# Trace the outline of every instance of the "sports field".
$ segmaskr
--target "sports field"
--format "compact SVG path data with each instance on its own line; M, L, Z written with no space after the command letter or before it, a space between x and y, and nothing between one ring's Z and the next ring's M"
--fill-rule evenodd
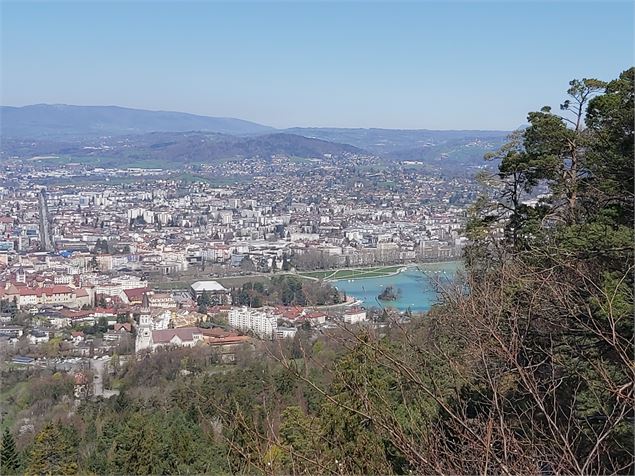
M365 278L375 278L388 276L397 273L404 267L399 265L395 266L384 266L364 268L358 268L318 271L299 273L302 276L324 280L360 279Z

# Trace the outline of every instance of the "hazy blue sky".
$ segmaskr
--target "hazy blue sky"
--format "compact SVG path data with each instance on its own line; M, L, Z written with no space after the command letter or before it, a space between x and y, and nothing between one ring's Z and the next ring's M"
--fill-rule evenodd
M425 2L395 3L361 2L277 3L161 2L2 2L2 104L60 103L90 105L114 105L242 118L276 126L330 126L449 129L511 129L524 122L527 112L547 104L558 106L572 77L613 78L633 63L633 1L618 2Z

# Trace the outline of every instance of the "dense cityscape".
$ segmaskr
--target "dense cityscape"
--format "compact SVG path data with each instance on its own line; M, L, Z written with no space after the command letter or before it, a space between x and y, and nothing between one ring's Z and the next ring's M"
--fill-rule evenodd
M200 314L192 284L220 279L232 284L231 276L296 276L311 280L310 271L402 265L459 259L466 240L462 233L467 218L466 208L479 192L476 180L429 176L401 164L375 169L372 157L345 157L339 163L330 157L310 159L300 164L289 158L277 156L270 159L215 168L184 179L181 174L170 170L100 169L48 166L45 160L6 166L2 173L0 246L2 301L20 311L36 315L42 325L32 329L10 327L5 333L60 335L70 343L72 329L95 324L100 317L110 318L106 340L118 340L114 326L117 315L128 315L126 330L139 325L141 308L155 313L154 331L182 327L209 318ZM220 284L210 290L215 305L230 306L238 298ZM210 178L221 177L243 175L248 179L223 186L212 186ZM41 185L41 180L60 179L55 185Z
M634 113L633 2L213 2L6 2L0 6L0 475L448 475L635 475L635 336L633 327L635 276ZM572 47L572 32L585 34L585 46Z

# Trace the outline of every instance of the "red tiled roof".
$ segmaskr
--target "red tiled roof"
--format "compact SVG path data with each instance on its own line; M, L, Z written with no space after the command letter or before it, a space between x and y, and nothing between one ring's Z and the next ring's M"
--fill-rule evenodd
M304 317L308 319L313 319L325 317L327 315L321 312L313 312L305 315Z
M67 309L63 309L65 310L60 311L60 313L63 317L73 319L77 319L89 317L91 316L91 312L89 311L79 311Z
M40 293L36 292L36 290L29 288L20 288L19 291L20 296L39 296L41 295L41 291Z
M209 338L205 337L206 343L210 345L226 345L243 343L249 341L250 337L246 336L235 335L233 336L214 338Z
M98 314L102 314L114 316L116 315L115 311L113 309L100 307L96 307L94 311L91 313Z
M71 294L73 293L73 289L68 286L60 285L56 285L54 286L46 287L42 288L42 293L51 296L49 295L60 294Z
M137 288L124 290L124 292L126 296L130 302L141 302L142 299L144 294L149 291L149 288L145 287L143 288Z
M132 330L131 324L129 323L116 323L114 326L114 331L119 331L122 329L123 329L128 332L131 332Z
M345 311L345 314L351 315L352 314L356 314L360 313L365 312L365 310L361 308L357 307L354 307Z
M49 286L41 288L34 288L36 289L26 287L18 289L21 296L32 296L34 295L39 297L43 295L48 296L52 296L58 294L73 294L73 289L67 286L59 285L54 286Z
M276 313L287 319L293 319L298 318L304 311L303 307L298 306L288 307L280 306L276 306Z

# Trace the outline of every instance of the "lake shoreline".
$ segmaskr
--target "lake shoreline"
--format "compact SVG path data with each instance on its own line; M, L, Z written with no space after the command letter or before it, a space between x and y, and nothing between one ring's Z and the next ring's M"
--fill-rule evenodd
M362 277L355 279L339 279L331 281L332 285L352 299L361 303L364 307L369 308L373 307L382 309L391 307L403 312L409 309L413 312L427 312L431 306L438 302L437 283L438 278L451 280L464 264L460 261L436 263L413 264L409 266L404 266L390 275ZM392 286L399 291L399 296L395 301L383 302L377 298L387 286Z
M330 278L325 278L322 280L333 283L340 281L349 281L367 279L385 278L395 276L408 270L414 268L425 274L426 270L421 268L455 264L459 267L463 264L463 260L449 260L451 261L428 262L407 264L402 266L398 269L380 276L362 276L356 277ZM382 268L377 266L370 266L365 268L340 268L336 270L332 270L334 272L338 271L371 269ZM399 265L388 265L383 268L391 268Z

